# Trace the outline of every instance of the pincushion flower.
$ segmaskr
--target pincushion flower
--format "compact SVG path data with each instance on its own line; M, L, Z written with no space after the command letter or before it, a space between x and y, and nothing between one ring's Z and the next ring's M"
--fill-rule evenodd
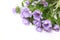
M22 7L17 6L16 9L15 8L13 12L15 13L15 12L20 14L21 15L20 18L21 16L23 20L22 21L25 25L29 25L31 22L31 24L36 26L36 30L40 32L42 32L42 30L46 31L47 32L51 32L52 30L59 31L60 29L60 15L59 17L60 13L60 3L59 5L60 1L60 0L23 0L22 3Z

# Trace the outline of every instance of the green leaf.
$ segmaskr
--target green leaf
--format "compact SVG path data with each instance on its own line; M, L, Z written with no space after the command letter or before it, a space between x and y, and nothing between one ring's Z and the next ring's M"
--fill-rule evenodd
M28 7L32 12L37 8L33 6L34 5L29 5Z
M52 3L59 1L57 0L46 0L49 4L54 4Z
M58 18L56 22L58 22L56 23L60 25L60 18Z
M49 20L51 20L51 21L53 25L56 24L56 19L54 17L50 17Z
M16 8L16 13L19 13L20 15L20 7L18 5Z
M36 0L30 0L31 3L35 1Z
M26 0L23 0L24 3Z
M24 6L24 3L22 1L22 6Z
M33 25L33 20L34 20L33 16L31 18L27 18Z
M42 4L38 3L37 5L36 3L36 9L39 9L42 13L44 9L44 8Z
M56 12L60 11L60 7L58 7L56 11L58 11Z
M60 7L59 7L54 11L56 16L57 16L58 19L59 17Z
M51 11L49 7L45 8L42 15L43 17L43 19L49 19L47 18L51 17Z

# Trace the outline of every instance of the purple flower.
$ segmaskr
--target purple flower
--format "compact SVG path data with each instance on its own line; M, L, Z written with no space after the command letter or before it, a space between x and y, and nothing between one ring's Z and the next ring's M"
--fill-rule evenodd
M16 8L14 8L12 9L13 13L16 13Z
M39 20L42 18L42 12L38 11L40 10L35 10L33 13L33 15L34 19Z
M44 20L42 21L42 25L44 29L44 30L49 31L51 31L52 25L51 21L49 20Z
M24 7L25 7L29 6L30 2L29 0L24 1L26 2L22 2L24 3Z
M38 32L42 32L42 28L40 27L36 27L36 29Z
M51 32L52 31L52 27L49 27L43 30L47 31L45 32Z
M32 15L31 11L28 9L30 8L24 7L21 9L21 17L24 18L31 17Z
M35 20L33 20L33 24L36 26L40 26L41 28L41 21Z
M48 6L48 3L46 2L43 3L45 8L46 7Z
M55 24L53 28L55 31L59 31L60 29L59 25Z
M28 5L30 4L30 1L27 1L25 2L27 6Z
M24 18L23 18L22 22L24 23L22 24L29 25L30 24L29 20Z

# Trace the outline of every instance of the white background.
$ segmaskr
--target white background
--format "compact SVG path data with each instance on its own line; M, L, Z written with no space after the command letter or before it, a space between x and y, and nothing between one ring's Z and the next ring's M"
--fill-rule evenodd
M41 33L36 31L34 26L31 25L27 26L23 24L19 14L15 14L12 12L12 8L13 8L18 5L20 6L21 0L0 0L0 40L60 40L60 32L54 32L54 31L51 33L41 32Z

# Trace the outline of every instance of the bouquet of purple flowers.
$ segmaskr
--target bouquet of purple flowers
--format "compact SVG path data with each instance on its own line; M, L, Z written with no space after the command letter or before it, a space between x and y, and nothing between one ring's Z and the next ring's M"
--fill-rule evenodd
M17 10L15 10L17 14L18 12L21 16L23 20L23 22L25 25L29 25L31 22L31 24L36 26L36 30L40 32L43 30L45 30L47 32L52 32L50 31L55 30L57 33L60 29L60 0L24 0L22 1L22 5L21 9L18 5L15 9Z

